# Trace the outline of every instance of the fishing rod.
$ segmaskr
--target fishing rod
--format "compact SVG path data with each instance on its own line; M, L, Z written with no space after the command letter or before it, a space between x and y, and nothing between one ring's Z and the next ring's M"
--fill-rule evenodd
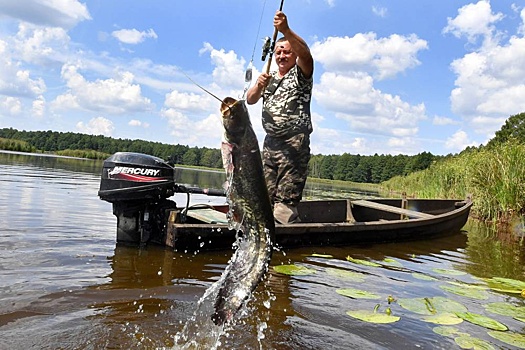
M276 39L279 31L275 28L273 36L273 40L269 37L265 37L262 50L262 56L261 58L264 63L269 53L269 60L266 69L266 73L269 73L270 66ZM255 51L255 43L254 46L251 59L245 72L245 85L244 90L242 96L243 100L252 81L253 58ZM258 29L257 34L257 38L260 32L260 28L262 21L262 17L264 13L264 9L266 4L266 0L264 2ZM282 11L284 3L284 0L281 0L279 11Z
M273 54L273 52L275 47L275 43L277 38L278 32L277 28L275 28L274 31L273 36L272 38L266 37L265 42L263 46L262 59L262 61L265 61L267 56L268 56L268 62L266 68L266 74L268 74L270 70L271 61ZM284 0L281 0L279 11L282 11L284 3Z

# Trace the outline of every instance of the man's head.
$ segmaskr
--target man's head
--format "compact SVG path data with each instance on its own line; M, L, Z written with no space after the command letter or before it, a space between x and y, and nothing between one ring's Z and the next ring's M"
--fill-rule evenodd
M297 59L297 55L293 52L289 43L284 37L283 37L276 41L274 53L275 61L279 69L280 76L286 74L296 63Z

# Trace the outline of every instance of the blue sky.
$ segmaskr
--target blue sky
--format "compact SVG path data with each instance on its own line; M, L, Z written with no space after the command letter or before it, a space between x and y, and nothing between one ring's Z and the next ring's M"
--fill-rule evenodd
M195 1L163 0L88 0L0 0L0 126L26 130L68 131L202 147L219 148L222 135L218 101L195 86L186 75L219 97L241 97L245 86L244 72L249 64L253 65L253 84L263 67L261 52L263 38L273 34L272 19L280 0L201 0ZM466 147L486 143L511 115L525 112L525 0L514 1L350 0L286 0L283 9L288 16L290 27L304 38L310 46L315 62L312 109L314 126L311 145L313 154L415 154L426 151L436 154L458 153ZM261 102L249 108L252 121L260 142L264 138L260 120Z

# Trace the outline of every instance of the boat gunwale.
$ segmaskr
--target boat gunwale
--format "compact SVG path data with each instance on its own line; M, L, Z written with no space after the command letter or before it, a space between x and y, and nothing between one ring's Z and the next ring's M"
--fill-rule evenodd
M285 224L276 223L276 231L282 231L279 229L288 228L293 228L293 232L300 228L306 228L310 229L324 227L322 228L337 227L352 227L356 226L360 227L373 226L382 226L403 223L405 227L413 226L409 223L413 223L416 225L425 222L432 223L436 221L442 221L443 218L455 216L457 213L461 213L467 211L473 205L473 201L462 201L451 199L444 199L441 201L454 201L457 203L464 203L463 205L453 210L434 215L430 218L412 218L408 220L404 219L388 220L363 221L349 222L336 222L316 223L304 222ZM172 223L173 226L177 228L193 228L197 229L201 228L218 229L230 229L228 224L214 223ZM440 201L440 199L427 199L430 201ZM330 199L325 201L328 202L332 202ZM374 199L375 201L383 198ZM343 199L339 199L342 201L347 201ZM319 202L322 202L326 200L320 200ZM419 200L427 200L425 199L416 199Z

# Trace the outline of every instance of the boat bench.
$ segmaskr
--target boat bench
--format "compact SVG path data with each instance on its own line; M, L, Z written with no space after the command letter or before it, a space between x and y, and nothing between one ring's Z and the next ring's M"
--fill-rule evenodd
M201 221L205 223L214 224L228 224L228 220L226 214L222 212L209 208L204 208L200 209L189 209L186 214L187 216Z
M426 213L401 208L379 203L369 201L365 200L351 200L352 205L356 205L370 208L382 211L403 215L414 218L424 218L426 219L435 217L434 215Z

